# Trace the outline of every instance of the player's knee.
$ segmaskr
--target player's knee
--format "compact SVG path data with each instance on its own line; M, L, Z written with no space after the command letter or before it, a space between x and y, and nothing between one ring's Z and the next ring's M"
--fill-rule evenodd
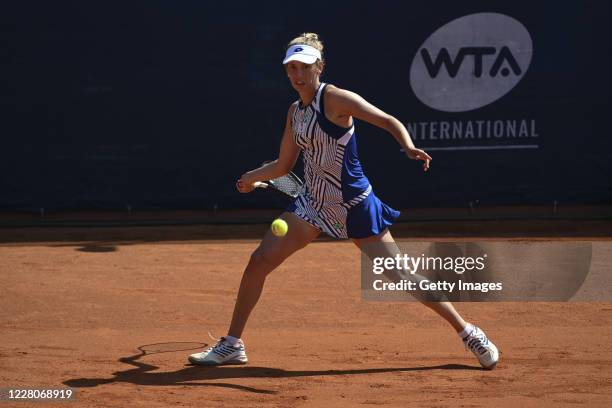
M249 266L248 270L252 273L258 273L266 275L272 270L275 264L275 260L273 255L268 251L257 248L251 255L249 262Z

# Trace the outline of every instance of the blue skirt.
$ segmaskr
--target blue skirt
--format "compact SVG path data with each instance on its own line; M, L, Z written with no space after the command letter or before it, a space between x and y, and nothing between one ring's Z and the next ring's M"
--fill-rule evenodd
M344 206L326 207L320 211L315 210L307 197L301 195L285 210L296 215L334 238L344 238L359 239L377 235L393 224L401 213L384 203L371 191L364 199L357 204L349 208Z

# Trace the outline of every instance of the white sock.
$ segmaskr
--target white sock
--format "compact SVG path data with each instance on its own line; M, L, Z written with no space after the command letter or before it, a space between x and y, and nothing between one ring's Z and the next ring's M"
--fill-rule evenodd
M224 336L225 339L231 346L236 347L240 340L240 338L237 338L233 336L225 335L227 336Z
M468 323L463 330L459 333L457 334L463 339L464 339L471 334L474 329L474 327L472 324Z

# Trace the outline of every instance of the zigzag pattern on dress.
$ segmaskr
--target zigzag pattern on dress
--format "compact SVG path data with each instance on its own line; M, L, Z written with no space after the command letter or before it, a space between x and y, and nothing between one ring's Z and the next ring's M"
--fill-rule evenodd
M320 208L316 208L313 202L309 196L300 196L295 200L296 207L295 214L311 224L321 229L330 236L337 238L344 239L348 238L345 222L348 213L348 209L342 206L328 206Z
M342 169L346 145L354 133L354 127L352 127L339 139L332 138L322 129L317 120L318 116L323 114L319 110L321 94L324 84L321 85L309 107L300 108L299 101L292 118L296 143L303 151L303 155L305 174L305 181L308 187L311 198L318 203L326 203L326 205L343 204L342 191Z
M316 121L316 114L313 108L309 106L304 109L295 109L292 119L292 126L296 143L302 149L306 151L310 144L310 138L307 136L310 134L309 129L313 126Z
M354 125L339 138L331 136L324 131L319 122L319 118L323 115L320 109L320 105L322 94L325 84L322 82L312 102L304 108L299 101L292 117L292 125L295 142L303 152L304 176L306 192L296 200L296 215L300 216L313 225L317 226L330 235L339 238L347 238L346 221L349 209L364 200L371 193L371 187L345 204L342 192L342 173L347 145L354 134Z
M316 211L310 206L306 202L307 198L303 195L299 195L295 202L296 206L296 215L305 220L315 226L319 225L314 221L317 217Z
M337 238L341 238L345 239L348 238L347 231L345 223L347 218L348 210L342 206L335 206L331 207L324 207L320 212L320 217L316 220L325 224L325 229L327 233Z

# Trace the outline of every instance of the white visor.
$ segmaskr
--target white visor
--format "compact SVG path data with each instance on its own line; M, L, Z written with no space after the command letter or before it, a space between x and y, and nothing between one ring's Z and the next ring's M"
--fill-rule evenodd
M312 64L318 60L316 59L321 59L321 55L320 51L311 46L298 44L292 46L288 48L283 64L286 64L291 61L298 61L302 62L306 64Z

